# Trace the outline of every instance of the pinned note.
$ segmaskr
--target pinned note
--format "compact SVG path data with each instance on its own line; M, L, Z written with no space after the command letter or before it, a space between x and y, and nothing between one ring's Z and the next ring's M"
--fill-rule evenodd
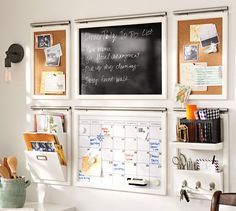
M181 63L180 66L180 83L191 87L192 91L205 91L207 90L207 86L197 86L196 82L194 80L195 77L196 79L195 68L200 67L207 67L207 63L205 62L196 62L194 63Z
M122 162L113 162L113 173L116 174L122 174L122 176L125 172L125 164Z
M104 139L104 136L101 134L96 135L94 138L94 136L89 138L91 148L92 147L99 147L100 148L102 143Z
M101 176L102 165L101 164L101 151L97 149L93 149L91 148L82 158L82 172L84 175L95 176Z
M159 154L154 153L150 153L150 164L155 165L159 165L160 163Z
M50 94L61 94L65 92L65 74L61 71L55 71L51 72L47 71L43 71L42 73L41 80L41 90L40 88L41 93Z
M160 141L158 140L151 140L149 141L150 147L150 151L158 151L160 148Z
M195 77L193 79L195 85L198 86L222 86L222 67L220 66L209 66L207 67L197 67L194 69L195 73Z

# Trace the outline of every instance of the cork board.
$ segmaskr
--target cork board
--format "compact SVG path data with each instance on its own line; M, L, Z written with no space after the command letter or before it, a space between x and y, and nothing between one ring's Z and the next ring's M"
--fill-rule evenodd
M178 83L180 80L180 64L182 63L186 63L189 61L185 61L184 58L183 46L196 44L199 45L198 50L198 60L195 62L207 62L207 66L222 66L222 51L223 47L222 38L223 35L222 30L223 19L221 17L219 18L197 19L193 20L184 20L178 21ZM190 25L199 25L202 24L215 24L218 35L219 40L218 47L218 52L209 54L204 53L204 50L201 46L200 42L191 42L190 39ZM191 95L221 95L222 93L222 86L208 86L206 91L193 91L192 90Z
M51 94L46 94L41 90L42 74L43 71L48 72L60 72L64 74L65 76L65 82L66 80L66 46L66 30L58 30L56 31L44 31L34 32L34 94L37 95L49 95ZM46 63L46 59L44 51L44 48L38 48L39 44L38 43L38 36L41 36L40 35L45 36L43 35L47 35L51 37L51 42L53 46L60 43L62 54L60 57L60 61L58 66L47 66ZM65 95L66 93L64 92L62 93L56 93L56 95ZM55 95L55 93L52 94Z

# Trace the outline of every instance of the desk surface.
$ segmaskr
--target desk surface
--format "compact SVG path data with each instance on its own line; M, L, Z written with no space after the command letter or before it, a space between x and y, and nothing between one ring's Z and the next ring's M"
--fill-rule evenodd
M75 207L62 205L48 203L42 204L35 202L26 202L24 208L14 208L10 209L2 208L2 209L0 208L1 211L75 211Z

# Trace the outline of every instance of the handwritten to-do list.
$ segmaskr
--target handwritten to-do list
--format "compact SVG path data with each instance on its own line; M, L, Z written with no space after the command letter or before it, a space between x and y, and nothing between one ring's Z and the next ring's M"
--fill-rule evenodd
M150 24L144 24L121 26L114 26L91 28L82 28L79 30L80 40L80 54L80 94L162 94L162 59L162 23L152 23Z
M163 129L162 116L152 117L144 117L108 116L99 116L81 115L78 119L78 125L79 129L78 136L78 158L77 179L80 183L92 185L104 185L113 188L117 186L125 188L130 188L127 182L127 178L136 178L148 180L148 184L144 188L151 191L160 189L163 172L162 163L163 156L162 149L163 144L165 144ZM137 187L134 188L137 189L143 190L144 187Z

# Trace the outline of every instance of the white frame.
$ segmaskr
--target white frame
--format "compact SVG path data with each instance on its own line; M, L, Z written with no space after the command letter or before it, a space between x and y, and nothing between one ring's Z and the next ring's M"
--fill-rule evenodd
M174 28L175 36L175 45L173 49L175 49L175 81L177 84L178 78L178 21L185 20L205 19L212 18L218 18L222 17L222 47L223 45L222 52L222 64L223 70L222 89L222 94L215 95L211 95L205 94L207 95L201 94L202 95L196 94L192 95L191 94L189 99L207 99L211 100L216 99L223 99L221 100L227 99L228 92L227 94L228 86L227 82L228 64L228 15L228 11L224 11L220 12L211 12L207 13L195 14L176 15L175 20Z
M32 99L61 99L61 100L65 99L69 99L70 93L70 49L70 24L66 24L68 25L47 26L39 27L31 27L31 73L30 80L31 78L31 83L30 88L31 86L31 91ZM54 94L52 95L36 95L34 92L34 76L35 72L34 67L34 32L40 32L44 33L46 31L56 31L58 30L65 30L66 32L66 74L65 87L66 85L65 95L58 95ZM44 67L47 68L47 66Z
M75 57L76 73L75 77L76 81L75 91L75 95L77 99L166 99L167 97L167 17L165 16L163 17L147 17L143 18L139 17L126 19L108 20L103 20L99 21L91 22L76 23L75 28L75 40L74 42L76 47L75 52ZM79 61L79 29L85 28L110 26L129 25L138 24L142 24L144 23L162 23L162 94L144 95L109 95L105 94L101 95L83 95L79 94L79 86L80 88L79 81L80 72Z
M73 136L74 142L74 165L73 170L74 186L93 188L101 189L105 189L119 191L135 192L138 193L152 194L167 195L167 112L155 111L149 111L145 110L141 111L119 110L111 110L113 109L105 110L91 110L88 108L84 110L76 110L73 112L74 138ZM79 128L78 117L81 115L90 115L94 116L98 115L109 116L133 116L135 117L140 116L145 117L150 116L155 117L153 116L161 117L162 127L162 152L161 175L161 189L157 191L150 189L138 189L134 187L127 187L121 186L123 187L113 186L105 186L101 184L96 185L92 184L86 184L79 181L78 180L77 174L79 162L78 160L79 152L79 135L78 137L79 132Z

